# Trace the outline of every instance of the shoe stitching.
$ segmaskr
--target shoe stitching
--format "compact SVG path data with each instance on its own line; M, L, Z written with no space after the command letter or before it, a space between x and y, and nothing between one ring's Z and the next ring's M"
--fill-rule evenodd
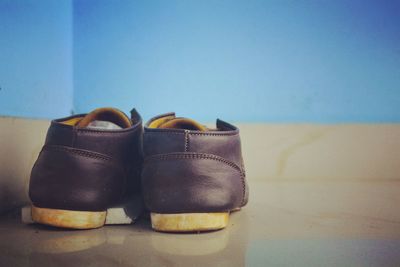
M81 156L108 161L113 161L113 159L111 157L93 152L78 150L77 150L73 148L69 148L60 146L53 145L51 146L44 146L42 150L47 151L52 151L67 152L75 154Z
M146 129L145 132L145 134L181 134L179 135L185 134L184 132L180 131L154 131Z
M243 170L238 166L234 163L221 157L214 155L206 154L202 154L196 153L198 154L168 154L154 155L150 156L145 159L145 162L152 160L158 159L161 160L182 159L209 159L218 161L226 164L239 171L241 179L242 187L242 195L241 206L243 206L245 199L246 184L245 183L245 174Z
M189 130L185 130L187 131L189 135L193 135L210 136L232 136L239 135L239 133L238 131L220 132L214 132L216 133L208 132L196 132ZM145 128L145 134L169 134L183 134L186 132L182 131L165 130L151 129Z
M239 134L239 132L235 132L231 133L232 132L226 133L228 132L222 133L224 132L218 133L201 132L189 132L190 135L194 135L207 136L234 136Z
M186 153L189 149L189 143L188 132L189 131L185 130L185 143L184 150Z

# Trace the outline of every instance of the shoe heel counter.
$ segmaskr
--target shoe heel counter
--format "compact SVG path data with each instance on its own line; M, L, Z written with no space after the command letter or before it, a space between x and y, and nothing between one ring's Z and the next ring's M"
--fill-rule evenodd
M52 146L46 145L43 148L32 170L30 179L29 190L29 196L33 204L38 207L72 210L97 211L106 209L108 205L117 202L122 195L125 187L126 180L124 170L109 157L101 154L83 150L60 146Z
M146 159L143 167L142 176L142 181L145 204L150 211L162 213L203 212L214 212L229 211L241 207L245 201L246 188L244 174L237 165L220 157L211 154L193 153L172 153L153 156Z

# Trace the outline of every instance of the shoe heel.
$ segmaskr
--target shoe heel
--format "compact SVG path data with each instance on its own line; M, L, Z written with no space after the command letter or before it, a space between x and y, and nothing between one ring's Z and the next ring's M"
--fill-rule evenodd
M76 229L89 229L102 227L104 225L106 217L106 211L95 212L91 211L77 211L56 209L42 208L36 207L32 205L32 218L34 222L48 225L58 227Z
M207 231L218 230L226 227L228 223L229 219L229 212L219 212L217 213L189 213L169 214L151 213L151 220L152 228L157 231L168 232L188 232Z

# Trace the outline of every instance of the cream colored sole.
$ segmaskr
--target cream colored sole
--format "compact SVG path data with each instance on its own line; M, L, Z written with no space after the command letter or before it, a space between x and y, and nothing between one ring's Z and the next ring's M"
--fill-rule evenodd
M33 221L42 224L58 227L76 229L89 229L102 227L104 225L106 218L106 211L97 212L87 211L78 211L66 210L54 209L42 208L36 207L32 205L32 217Z
M188 232L205 231L218 230L226 227L228 223L229 219L229 212L221 212L217 213L192 213L170 214L151 213L151 223L154 230L166 232Z

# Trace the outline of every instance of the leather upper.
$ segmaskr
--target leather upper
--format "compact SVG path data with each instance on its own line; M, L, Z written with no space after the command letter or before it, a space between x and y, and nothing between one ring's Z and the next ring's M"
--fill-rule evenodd
M221 120L217 120L216 129L196 130L173 128L150 127L154 121L166 118L175 118L175 113L167 113L151 119L144 127L144 161L142 173L142 184L145 203L148 209L153 212L166 213L213 212L229 211L244 206L248 200L248 189L242 157L239 131L237 127Z
M90 211L102 211L115 204L124 197L140 190L140 174L143 160L142 149L142 120L136 110L131 110L131 117L132 126L123 129L113 130L82 128L72 125L68 125L62 122L77 118L83 117L88 114L77 115L52 121L47 134L45 143L32 170L29 191L29 195L33 204L38 207L60 209Z

